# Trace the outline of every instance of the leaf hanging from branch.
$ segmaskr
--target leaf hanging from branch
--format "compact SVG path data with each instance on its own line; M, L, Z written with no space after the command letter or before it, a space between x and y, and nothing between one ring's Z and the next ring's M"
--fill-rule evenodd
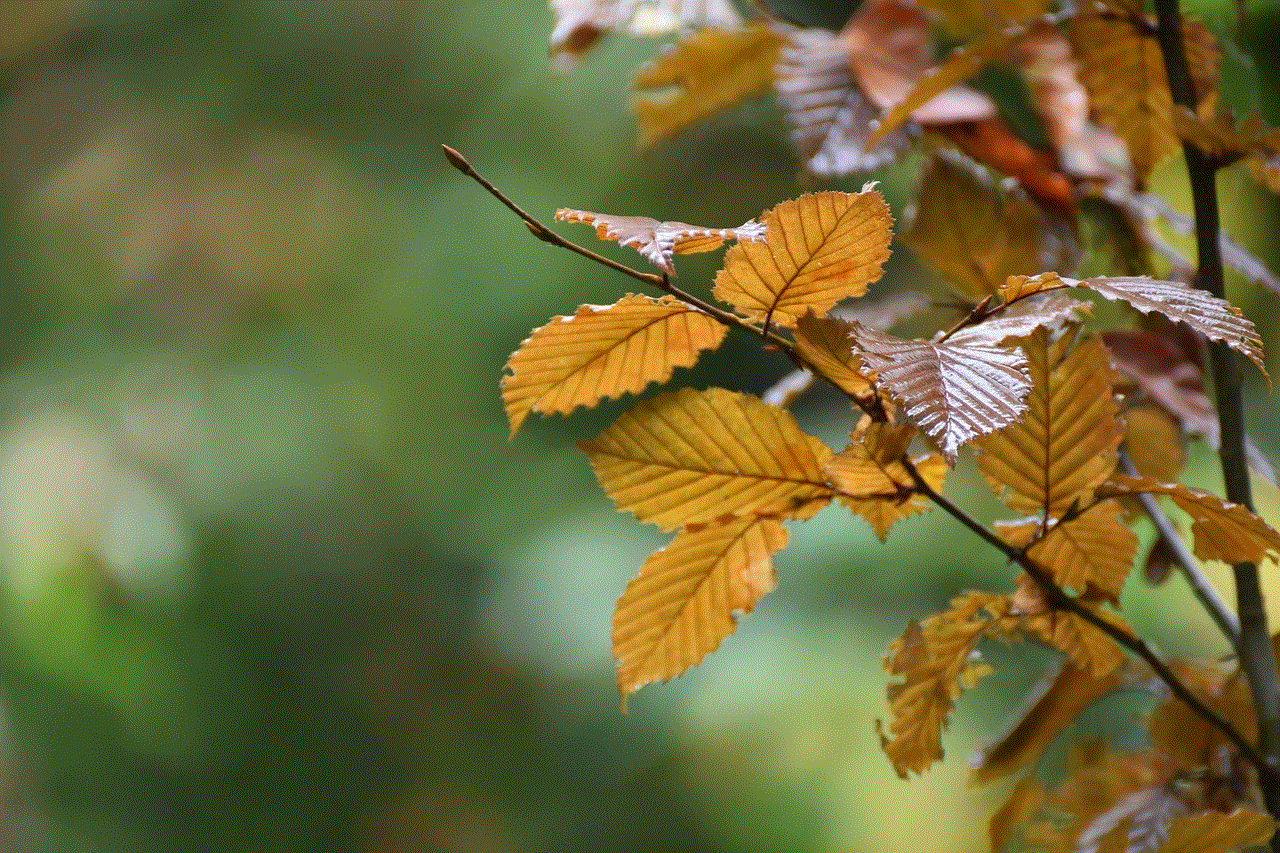
M1040 514L1044 518L1062 518L1076 503L1090 500L1095 489L1114 472L1123 431L1112 389L1114 379L1106 350L1098 339L1090 336L1068 353L1070 335L1050 344L1046 333L1040 331L1023 342L1032 388L1027 398L1027 417L977 442L979 469L1003 501L1017 512Z
M959 447L974 438L1001 429L1021 417L1026 408L1025 398L1031 386L1021 350L984 344L934 343L903 339L867 328L855 322L851 336L854 347L862 361L862 372L904 406L907 417L937 443L947 461L953 465Z
M900 777L906 778L910 772L920 772L943 757L941 734L956 698L994 670L974 655L977 644L989 627L1009 611L1008 596L972 591L952 601L949 609L918 623L911 623L900 638L891 643L885 659L885 668L890 674L903 677L902 682L889 685L887 695L893 717L889 737L881 731L881 745Z
M839 37L827 30L790 28L786 33L787 43L781 50L775 72L774 86L791 126L791 139L806 169L816 176L836 177L880 168L896 161L909 144L909 137L904 129L888 135L876 146L867 146L867 139L880 111L856 85L849 63L847 47Z
M774 67L781 41L777 35L759 24L736 30L702 29L680 40L675 47L634 74L633 83L638 95L631 106L640 126L640 145L647 146L720 111L766 91L772 84ZM646 90L652 91L676 87L673 95L642 94Z
M821 441L802 432L790 413L749 396L718 388L703 391L684 389L647 400L622 416L592 441L581 442L601 485L620 511L631 511L638 520L671 530L681 526L710 523L729 516L775 515L807 519L832 497L822 468L833 453Z
M669 295L659 299L630 294L611 306L582 305L572 317L556 317L533 333L507 361L508 374L502 378L502 395L513 436L530 412L568 414L579 406L591 406L604 399L641 391L651 382L667 381L675 368L692 366L702 351L718 347L727 333L727 327Z
M867 397L872 393L871 384L857 371L857 358L849 344L849 335L852 328L851 322L829 317L819 317L809 313L797 320L795 331L796 354L806 363L812 365L818 372L848 395L856 397Z
M748 318L790 327L808 312L823 314L841 299L865 295L869 283L877 279L889 254L892 220L883 197L868 184L860 193L826 192L810 194L782 203L761 215L759 221L767 228L763 239L737 243L726 252L723 269L718 273L713 292L716 298L732 305Z
M926 498L918 493L914 482L901 460L906 452L915 429L908 425L896 426L873 422L848 448L828 461L824 470L837 492L837 498L856 514L864 518L883 542L893 524L906 517L926 511L931 507ZM947 469L945 462L935 453L912 460L918 472L935 491L940 491Z
M1102 679L1117 671L1124 663L1124 656L1118 645L1106 634L1076 613L1049 607L1040 584L1027 575L1019 575L1017 592L1013 598L1013 612L1021 616L1021 626L1023 630L1064 653L1074 665L1089 672L1095 679ZM1118 615L1101 609L1092 597L1077 598L1078 603L1091 609L1096 616L1132 634L1126 623Z
M1148 478L1116 475L1100 490L1098 494L1121 495L1144 493L1168 495L1184 512L1191 516L1195 555L1202 560L1217 560L1230 564L1245 562L1259 563L1267 557L1280 564L1280 533L1242 505L1228 502L1210 493L1177 484L1159 483Z
M598 239L617 241L620 245L633 248L652 263L670 275L674 275L673 254L688 254L714 251L726 240L757 240L764 235L764 226L752 220L736 228L710 228L678 222L661 222L644 216L619 216L562 208L555 213L555 220L595 226Z
M618 662L617 683L625 706L626 697L648 683L671 679L698 663L736 629L736 613L749 613L759 598L774 588L775 575L770 556L786 547L787 532L777 520L765 517L750 517L679 532L669 545L651 555L616 604L612 629L613 655Z

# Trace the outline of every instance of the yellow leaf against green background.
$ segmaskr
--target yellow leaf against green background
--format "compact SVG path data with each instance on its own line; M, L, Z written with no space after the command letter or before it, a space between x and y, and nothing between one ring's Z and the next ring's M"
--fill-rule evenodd
M530 412L568 414L579 406L591 406L604 399L641 391L651 382L668 380L676 367L693 366L701 351L718 347L728 329L707 315L668 295L659 299L630 294L611 306L582 305L572 317L556 317L532 333L509 359L501 382L504 405L513 436Z
M1115 604L1131 568L1138 544L1137 536L1119 520L1123 510L1114 500L1104 500L1090 507L1081 514L1053 524L1046 535L1031 543L1026 554L1048 571L1058 585L1081 594L1102 593ZM1027 547L1041 527L1041 520L1034 518L1013 524L997 523L997 531L1015 547Z
M717 276L713 292L716 298L732 305L747 318L791 327L806 313L824 314L840 300L865 295L869 283L878 279L889 254L892 220L884 198L868 184L860 193L826 192L810 194L779 204L758 218L767 228L763 239L737 243L726 252L723 268Z
M1168 840L1158 849L1157 853L1232 853L1243 848L1262 845L1269 841L1277 827L1276 820L1268 813L1242 809L1229 814L1213 811L1175 818L1169 828Z
M770 87L781 38L763 26L754 25L738 30L703 29L684 37L670 50L639 70L633 77L633 85L639 94L631 106L640 126L640 143L647 146L719 111L756 95ZM643 94L643 90L657 90L678 87L669 97Z
M935 155L921 177L914 213L902 240L927 265L947 281L961 297L976 302L998 291L1010 275L1035 273L1045 268L1044 248L1047 236L1042 213L1026 196L1013 194L996 185L979 167L957 156Z
M818 439L802 432L792 415L757 398L719 388L702 391L684 389L645 401L619 418L595 439L578 444L589 458L601 486L620 510L632 512L638 520L669 530L688 525L710 523L730 516L777 515L801 519L810 517L832 497L822 469L833 452Z
M1014 611L1021 616L1021 626L1024 631L1065 654L1074 665L1089 672L1095 678L1101 679L1115 672L1124 662L1123 652L1113 639L1079 615L1070 611L1050 608L1038 582L1025 573L1018 577L1017 591L1013 598ZM1132 632L1122 618L1097 606L1096 597L1090 596L1096 600L1076 599L1080 604L1091 609L1095 615L1132 635Z
M1146 493L1167 495L1192 518L1192 531L1194 538L1194 553L1200 560L1217 560L1230 564L1245 562L1258 563L1268 557L1280 563L1280 533L1242 505L1228 502L1210 493L1177 484L1160 483L1148 478L1116 475L1098 493L1116 495Z
M825 471L841 502L871 525L882 543L893 524L899 520L928 510L930 505L927 499L916 491L914 482L901 461L915 430L908 425L896 426L872 422L861 438L827 462ZM935 453L912 460L918 472L935 491L940 490L948 468L944 460Z
M1123 430L1112 390L1113 376L1107 352L1097 337L1088 337L1066 353L1073 336L1064 336L1050 346L1046 332L1041 331L1024 339L1023 345L1033 386L1026 399L1027 411L1022 420L976 442L980 471L1006 504L1017 512L1038 513L1047 518L1062 517L1076 502L1092 500L1094 490L1114 471Z
M953 600L949 609L918 623L911 623L901 637L890 644L885 663L887 672L904 678L902 682L889 685L887 694L893 718L890 727L890 737L881 732L882 747L900 777L906 778L909 772L920 772L943 757L941 734L955 700L981 678L993 671L990 666L974 658L972 654L985 631L1009 609L1008 596L971 591Z
M627 696L646 684L675 677L702 660L736 629L736 613L749 613L758 599L775 587L775 575L770 556L785 547L788 533L775 519L751 517L680 532L670 544L650 556L617 603L612 629L613 653L618 663L617 682L624 704Z

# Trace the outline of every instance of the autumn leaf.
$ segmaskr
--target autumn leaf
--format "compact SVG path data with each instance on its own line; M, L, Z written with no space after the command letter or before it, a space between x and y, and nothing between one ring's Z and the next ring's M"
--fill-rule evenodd
M1169 827L1167 840L1156 853L1231 853L1243 848L1264 845L1270 840L1277 827L1277 821L1267 813L1245 809L1241 809L1229 814L1213 811L1177 817Z
M906 778L909 772L920 772L942 758L941 734L956 699L980 679L993 671L991 667L974 656L976 645L988 628L1008 610L1007 596L972 591L952 601L949 609L918 623L912 622L900 638L891 643L885 661L886 671L904 679L887 687L887 694L893 718L890 728L891 737L881 733L882 747L900 777Z
M1005 287L1015 287L1025 292L1027 288L1038 286L1043 291L1059 286L1088 288L1110 300L1124 301L1142 313L1158 313L1173 321L1188 326L1212 340L1221 342L1250 359L1267 378L1263 361L1260 336L1255 325L1230 303L1203 290L1175 281L1158 280L1145 277L1101 277L1078 280L1060 276L1056 273L1048 272L1032 277L1014 276Z
M582 305L572 317L557 317L533 332L507 362L508 374L501 380L503 400L513 437L530 412L568 414L579 406L591 406L604 399L642 391L649 383L669 380L675 367L692 366L701 351L716 348L726 336L727 327L669 295L660 299L630 294L611 306Z
M1027 555L1048 571L1059 586L1081 593L1096 591L1115 604L1130 570L1138 544L1137 536L1120 521L1122 509L1115 501L1105 500L1093 505L1080 514L1053 524L1045 535L1037 539L1028 547ZM1013 543L1019 546L1027 543Z
M1039 760L1044 751L1062 730L1075 721L1080 712L1120 685L1120 678L1114 672L1097 679L1086 669L1068 664L1054 666L1032 688L1021 707L1017 709L1004 729L970 756L971 785L983 785L1013 773Z
M1083 14L1072 19L1069 33L1080 67L1080 80L1088 91L1093 112L1099 123L1117 134L1127 145L1136 178L1144 184L1153 167L1179 148L1172 124L1172 101L1154 25L1148 24L1140 4L1111 2L1114 14ZM1201 96L1211 90L1216 81L1219 59L1213 35L1199 22L1183 20L1183 36L1192 73ZM1135 26L1135 20L1144 22L1145 26Z
M867 140L881 112L856 85L849 62L847 46L837 35L828 30L791 28L786 31L787 43L781 48L775 72L774 87L791 127L791 139L805 168L815 176L836 177L880 168L896 161L911 141L905 130L886 135L876 146L868 146Z
M752 220L736 228L710 228L678 222L661 222L644 216L619 216L562 208L555 213L556 220L594 225L599 239L617 241L620 245L633 248L652 263L670 275L675 275L672 254L690 254L716 250L725 240L757 240L764 235L764 226Z
M715 297L732 305L748 318L790 327L807 313L823 314L842 299L864 295L870 282L876 280L889 253L892 220L882 196L867 184L860 193L826 192L810 194L782 203L761 215L759 221L767 227L763 240L737 243L726 252L723 268L718 274L713 292Z
M749 517L680 532L670 544L650 556L617 603L612 632L614 656L618 662L617 684L625 706L626 697L646 684L675 677L700 661L736 629L736 613L750 613L758 599L775 586L775 574L770 557L787 545L787 532L777 520L765 517Z
M668 530L688 525L709 523L731 516L776 515L806 519L832 497L822 469L833 453L821 441L802 432L790 413L749 396L716 387L703 391L684 389L645 401L613 423L595 439L578 445L588 455L600 484L621 511L631 511L638 520Z
M908 425L896 426L874 422L845 450L828 461L824 470L840 501L870 524L880 540L885 541L889 529L900 519L926 511L930 506L927 499L916 491L915 483L900 460L908 448L914 429ZM940 491L947 469L945 461L935 454L911 460L919 473L935 491Z
M701 29L683 38L674 47L635 73L633 83L638 95L631 105L640 126L640 144L647 146L713 114L759 94L770 87L781 38L759 24L735 30ZM674 93L664 97L653 93L674 88Z
M1069 321L1077 321L1090 312L1092 306L1088 303L1055 294L1034 294L1011 305L992 310L977 323L962 327L949 335L946 340L952 343L995 345L1007 342L1011 339L1028 337L1038 329L1056 331Z
M1180 699L1169 697L1152 711L1146 725L1151 745L1168 760L1175 771L1190 774L1215 766L1225 752L1234 751L1234 747L1222 731ZM1207 706L1211 708L1234 727L1246 741L1254 742L1257 737L1258 726L1247 681L1241 677L1228 678L1219 668L1174 659L1170 665L1178 679Z
M1082 616L1074 612L1050 607L1038 582L1025 573L1018 577L1018 589L1013 598L1013 612L1021 617L1021 626L1024 631L1065 654L1072 664L1087 671L1096 679L1104 678L1119 669L1124 661L1123 653L1113 639ZM1077 597L1076 602L1092 611L1094 615L1131 634L1132 632L1122 618L1115 614L1101 609L1097 601Z
M1147 478L1115 475L1098 494L1123 495L1143 493L1168 495L1174 503L1191 517L1194 553L1200 560L1217 560L1230 564L1245 562L1258 563L1267 558L1280 563L1280 533L1242 505L1228 502L1210 493L1177 484L1160 483Z
M1001 851L1009 848L1010 841L1015 830L1026 825L1031 817L1043 803L1046 796L1045 788L1030 775L1020 780L1010 792L1005 801L990 819L988 826L988 835L991 851Z
M552 0L550 7L556 21L550 39L551 52L561 70L565 70L608 31L625 28L633 35L642 36L662 35L695 23L703 23L722 29L731 29L741 24L741 17L731 0Z
M1186 451L1184 437L1175 420L1161 408L1151 404L1141 404L1127 408L1124 414L1125 426L1125 450L1138 472L1158 481L1173 482L1178 480L1186 460Z
M853 323L852 342L862 362L862 372L904 406L907 417L937 443L948 463L954 464L959 447L974 438L1001 429L1021 417L1027 406L1024 400L1031 386L1021 350L985 344L935 343L903 339Z
M1096 337L1088 337L1069 352L1070 335L1050 344L1046 333L1040 332L1025 339L1023 345L1032 389L1026 400L1027 414L1021 420L977 441L978 466L990 485L1010 508L1022 513L1038 513L1047 518L1062 518L1075 504L1092 499L1093 491L1114 471L1123 428L1112 392L1113 377L1106 349Z
M1005 0L997 5L985 0L922 0L920 6L939 14L950 32L960 34L975 30L991 30L1010 23L1027 22L1043 14L1047 4L1042 0Z
M904 242L920 259L948 282L961 296L975 303L997 291L1010 275L1041 270L1052 266L1044 250L1047 238L1042 214L1026 196L1014 195L996 186L982 171L959 156L935 155L920 178L914 213L903 236Z
M854 397L868 397L872 392L871 384L857 371L857 358L850 345L849 338L853 323L831 317L819 317L808 313L797 321L795 332L796 354L807 364L812 365L815 370L845 393Z

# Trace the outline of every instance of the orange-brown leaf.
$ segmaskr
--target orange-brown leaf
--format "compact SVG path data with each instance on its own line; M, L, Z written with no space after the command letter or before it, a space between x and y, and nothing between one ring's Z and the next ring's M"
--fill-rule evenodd
M795 337L797 354L806 363L811 365L824 377L833 383L848 395L866 397L871 393L870 383L857 371L857 358L852 349L849 336L852 326L850 322L830 317L818 317L808 313L796 322Z
M1045 248L1049 240L1042 214L1026 196L1012 194L999 187L971 162L955 155L934 156L921 177L914 213L902 239L920 259L948 282L960 296L975 302L998 291L1011 275L1045 269Z
M911 623L901 637L890 645L885 664L887 671L904 679L888 687L887 693L893 718L890 728L891 737L881 734L882 747L900 777L904 778L913 771L918 773L942 758L941 734L955 699L993 669L973 656L977 644L986 630L1008 610L1007 596L972 591L952 601L950 608L919 623Z
M867 328L855 322L852 335L854 347L862 362L864 375L874 375L874 382L904 406L907 417L937 443L947 461L953 465L960 445L1013 423L1026 409L1025 396L1032 386L1025 373L1027 363L1020 350L987 344L937 343L903 339Z
M988 825L988 835L992 852L1006 850L1016 828L1023 827L1044 801L1046 793L1042 785L1031 776L1026 776L1017 783L1001 806L991 818Z
M728 329L708 316L670 296L659 299L630 294L611 306L582 305L572 317L557 317L534 331L507 362L509 372L501 381L504 404L513 436L530 412L568 414L579 406L591 406L604 399L641 391L650 383L667 381L675 368L694 365L701 351L718 347Z
M842 299L864 295L869 283L877 279L889 254L892 220L882 196L868 185L859 193L819 192L781 203L759 218L766 228L763 240L737 243L728 250L713 292L717 299L730 303L747 317L790 327L807 313L823 314Z
M1028 575L1022 573L1017 580L1017 591L1013 598L1015 612L1022 616L1021 625L1024 631L1065 654L1074 665L1089 672L1095 678L1101 679L1115 672L1124 663L1124 657L1118 645L1108 635L1078 614L1050 607L1039 584ZM1098 617L1128 632L1133 633L1120 616L1106 611L1083 599L1076 599L1080 604L1090 609Z
M971 784L982 785L1003 777L1039 760L1044 751L1064 728L1074 722L1078 714L1099 699L1119 686L1120 679L1114 672L1098 679L1086 669L1070 665L1057 665L1033 687L1004 730L981 747L970 758Z
M822 469L833 453L821 441L804 433L789 413L750 396L716 388L703 391L684 389L645 401L617 420L594 440L580 443L602 486L620 511L631 511L638 520L669 530L688 525L709 523L728 516L779 515L807 519L832 497Z
M1234 747L1220 729L1210 723L1183 701L1171 696L1153 710L1146 726L1152 746L1168 760L1176 772L1190 774L1214 767L1225 751L1234 751ZM1248 741L1255 742L1258 727L1248 684L1242 677L1228 678L1217 668L1175 660L1170 664L1179 680L1206 705L1214 710Z
M1115 501L1107 500L1094 505L1079 515L1054 525L1045 536L1034 543L1028 550L1028 556L1050 571L1058 585L1084 594L1096 589L1115 604L1131 568L1138 544L1137 536L1119 520L1123 510Z
M702 29L682 38L673 49L663 54L634 74L633 83L638 95L631 106L640 126L641 145L649 145L730 106L762 93L771 85L781 38L760 24L734 30Z
M829 480L836 489L838 499L872 526L881 541L885 541L889 530L898 520L928 510L930 506L926 498L916 491L914 482L901 461L914 432L910 426L893 426L873 422L862 437L828 461L825 470ZM918 471L935 491L940 490L947 470L945 462L936 453L912 460Z
M1280 533L1242 505L1228 502L1210 493L1177 484L1160 483L1148 478L1115 475L1100 492L1117 495L1144 493L1168 495L1185 512L1191 517L1195 556L1203 560L1217 560L1231 564L1242 562L1258 563L1267 558L1280 563Z
M1024 419L980 440L977 445L980 470L1005 503L1016 511L1061 518L1075 503L1090 499L1094 490L1114 471L1123 428L1112 392L1113 377L1106 350L1095 336L1086 339L1067 354L1064 350L1071 339L1065 336L1051 346L1044 331L1024 339L1023 346L1033 386L1026 402L1028 409Z
M770 556L785 547L788 534L775 519L751 517L680 532L670 544L650 556L617 603L612 629L613 653L618 662L617 683L625 704L626 696L648 683L673 678L699 662L736 629L736 613L749 613L759 598L773 589L776 579Z
M1158 849L1157 853L1229 853L1244 848L1264 845L1270 840L1277 827L1277 822L1272 816L1264 812L1241 809L1229 814L1211 811L1175 818L1169 828L1167 841Z
M619 216L562 208L555 213L555 220L594 225L599 239L615 241L621 245L633 248L653 264L671 275L675 274L672 254L690 254L716 250L726 240L758 240L764 233L763 225L751 220L736 228L712 228L677 222L661 222L644 216Z

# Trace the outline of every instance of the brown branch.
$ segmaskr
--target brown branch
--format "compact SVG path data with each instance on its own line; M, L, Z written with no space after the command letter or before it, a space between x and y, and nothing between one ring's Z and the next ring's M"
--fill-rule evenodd
M1119 645L1144 661L1175 696L1226 736L1244 758L1257 769L1261 777L1269 784L1274 782L1275 774L1260 752L1227 720L1206 704L1188 688L1146 642L1102 618L1095 612L1067 594L1052 578L1051 574L1026 554L1025 549L1012 546L964 510L933 489L919 473L906 454L900 460L913 480L918 491L981 538L1003 553L1038 584L1051 607L1076 615L1105 634Z

